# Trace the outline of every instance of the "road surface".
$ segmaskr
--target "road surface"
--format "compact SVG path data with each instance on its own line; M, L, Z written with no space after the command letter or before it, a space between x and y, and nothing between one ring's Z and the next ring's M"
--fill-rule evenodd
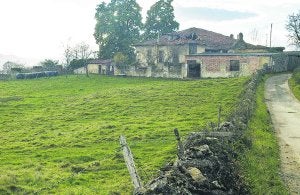
M290 90L288 84L288 80L291 75L289 74L282 74L271 77L267 81L265 87L266 91L265 95L268 108L270 112L274 127L277 133L279 140L281 153L282 167L283 177L287 184L290 189L291 194L300 194L300 103L294 96Z

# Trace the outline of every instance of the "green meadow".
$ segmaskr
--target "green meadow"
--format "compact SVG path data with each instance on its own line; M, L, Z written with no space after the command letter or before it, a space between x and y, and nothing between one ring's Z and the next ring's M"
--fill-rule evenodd
M81 76L74 76L28 80L0 81L0 194L131 194L133 187L120 149L119 140L120 135L125 135L134 155L137 168L144 183L158 175L158 169L176 157L176 141L172 130L177 127L183 137L191 132L207 126L208 122L216 122L219 103L223 107L222 120L234 109L235 104L249 78L212 79L202 80L179 80L144 78L125 78L109 77L93 75L89 77Z

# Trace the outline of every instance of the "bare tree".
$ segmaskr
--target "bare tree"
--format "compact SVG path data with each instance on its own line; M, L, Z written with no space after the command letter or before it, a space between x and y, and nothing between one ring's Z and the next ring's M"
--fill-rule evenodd
M249 32L250 38L252 43L259 44L260 40L260 36L258 30L255 28L254 28Z
M64 56L66 65L67 68L69 66L71 61L72 61L73 57L73 50L70 45L67 45L65 48L64 52Z
M289 31L289 35L288 35L290 40L292 44L298 47L300 47L300 10L298 14L293 14L288 16L288 20L286 25L286 29Z
M79 43L74 46L74 45L67 42L67 43L63 45L64 49L64 54L63 54L66 67L67 67L71 70L77 68L84 67L86 70L86 75L89 76L88 73L88 66L87 68L88 61L89 59L94 57L96 52L92 51L87 43L83 42Z
M78 44L77 44L73 50L73 54L75 58L76 59L80 59L84 61L84 66L86 70L86 74L88 78L89 77L88 68L88 63L87 63L89 58L90 58L93 53L93 51L91 50L89 45L83 42L82 42Z

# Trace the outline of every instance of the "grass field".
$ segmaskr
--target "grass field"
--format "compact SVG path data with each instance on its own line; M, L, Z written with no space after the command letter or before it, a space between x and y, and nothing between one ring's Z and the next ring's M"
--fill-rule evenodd
M244 175L246 182L250 185L251 194L281 194L279 195L289 194L286 187L283 182L280 176L280 155L279 146L276 135L272 126L272 122L269 114L267 108L264 97L264 81L259 86L257 91L256 108L253 116L249 123L249 128L247 132L246 131L246 136L252 140L252 146L241 154L239 159L242 171Z
M289 80L289 85L294 94L296 98L300 101L300 68L296 68L298 69L295 69L293 73L291 78Z
M125 165L119 145L119 136L124 133L133 152L139 172L143 181L147 181L158 174L158 169L168 161L175 158L176 142L173 133L173 128L178 128L183 136L204 126L210 121L217 122L218 104L222 104L223 114L223 120L232 109L248 78L240 78L184 81L176 80L138 78L122 78L93 76L89 78L82 76L67 76L69 77L46 78L34 80L0 82L0 171L0 194L23 194L27 193L46 194L52 193L59 194L113 194L119 192L123 194L130 194L132 189L131 181Z

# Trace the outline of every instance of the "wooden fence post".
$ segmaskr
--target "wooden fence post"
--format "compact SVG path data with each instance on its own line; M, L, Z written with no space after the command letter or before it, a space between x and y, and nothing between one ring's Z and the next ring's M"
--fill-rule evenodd
M220 128L221 118L221 113L222 109L220 104L219 106L218 111L218 130Z
M182 161L184 154L184 150L180 137L179 132L177 128L175 128L174 131L174 133L176 137L176 139L178 143L178 155L179 159L181 159Z
M122 148L123 152L123 155L129 172L133 183L134 185L135 191L142 189L142 184L137 172L137 170L136 170L133 158L133 156L129 147L127 144L125 136L121 135L120 138L120 144Z

